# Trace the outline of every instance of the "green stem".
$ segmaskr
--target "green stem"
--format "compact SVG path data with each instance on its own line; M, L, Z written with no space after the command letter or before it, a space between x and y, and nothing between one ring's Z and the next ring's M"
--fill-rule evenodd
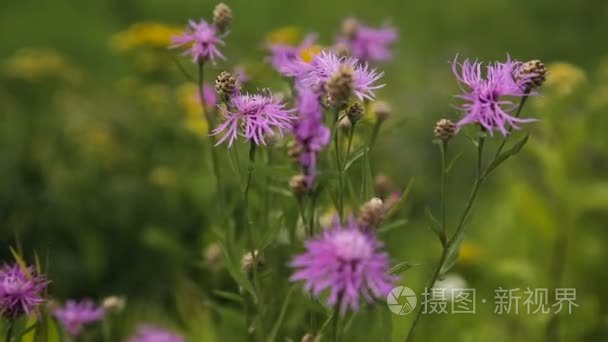
M332 329L332 342L338 342L339 340L339 328L340 312L340 308L342 304L342 296L340 293L338 301L334 310L333 316Z
M255 160L257 145L252 141L250 141L249 157L249 162L246 183L244 191L244 202L245 208L244 210L246 219L245 221L247 232L248 245L252 257L253 265L252 269L254 289L257 297L258 313L259 327L258 331L262 336L263 341L265 332L263 314L264 310L260 284L258 274L258 253L256 251L253 235L253 224L251 221L249 211L249 196L255 165Z
M341 160L340 144L339 143L340 140L339 135L339 121L338 123L339 115L339 111L336 107L335 111L334 130L333 134L334 136L334 147L335 153L336 163L338 174L338 202L337 209L340 220L340 222L343 222L343 212L344 208L343 199L343 176Z
M447 160L448 140L443 140L441 147L441 170L442 168L441 177L441 201L442 211L441 215L442 221L442 230L441 241L444 248L446 247L447 241L446 235L448 231L447 226L447 169Z
M347 148L346 153L346 159L348 162L350 155L352 144L354 133L355 127L355 123L353 123L350 128L349 133ZM344 166L346 166L345 164Z
M370 140L369 145L369 150L371 151L374 146L378 136L382 122L381 120L377 120L375 125L374 126Z
M14 328L14 323L15 323L13 319L9 319L8 321L8 325L6 334L5 338L5 342L11 342L12 340L12 335Z
M440 273L447 258L447 248L443 248L441 257L439 262L432 276L429 281L425 290L431 291L440 274ZM415 329L421 317L422 311L422 305L417 313L415 318L410 328L406 337L406 342L413 342L415 334Z
M213 136L209 135L209 143L212 167L216 183L217 194L220 211L223 209L223 194L221 185L220 180L220 174L218 158L217 153L215 147L215 140ZM201 108L205 116L208 126L208 131L211 132L214 128L213 119L206 107L204 96L204 62L200 61L198 65L198 92Z
M510 134L513 129L512 125L511 127L508 128L508 134L503 139L494 157L496 160L504 148L510 136ZM529 96L529 90L526 90L525 94L522 98L519 105L514 117L519 117L525 104L526 103Z

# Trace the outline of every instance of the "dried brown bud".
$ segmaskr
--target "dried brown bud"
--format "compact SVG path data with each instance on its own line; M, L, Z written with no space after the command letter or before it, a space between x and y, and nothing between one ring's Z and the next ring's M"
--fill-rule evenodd
M121 312L124 308L126 304L126 300L122 297L116 296L110 296L105 298L102 302L102 306L105 311L112 312Z
M547 71L545 65L539 60L532 60L523 64L515 73L514 77L517 81L524 80L524 83L528 90L531 90L540 87L544 83L546 79Z
M215 242L207 246L204 252L204 256L205 262L210 269L214 272L216 272L222 268L223 264L223 255L220 244Z
M244 255L243 256L241 260L241 268L244 272L249 273L253 272L254 263L254 259L256 263L257 261L257 267L263 266L265 263L264 257L260 255L258 251L254 250L253 252L248 252Z
M389 104L383 101L376 101L374 104L373 109L378 121L384 121L390 117L392 113L392 109Z
M447 119L442 119L437 122L435 127L434 130L434 136L441 140L446 141L450 139L455 135L456 131L456 124L451 121Z
M295 175L291 178L289 182L289 186L292 192L297 196L301 196L305 194L308 190L308 186L307 177L302 174L298 174L300 175Z
M392 191L393 187L393 185L389 177L383 174L378 174L375 178L375 191L378 196L382 199L383 199Z
M359 23L357 19L353 18L347 18L342 22L341 33L344 36L348 38L353 39L357 33L357 32L359 28Z
M301 342L314 342L316 337L309 333L307 333L301 338Z
M293 140L288 143L287 148L287 152L289 157L296 161L298 160L302 152L302 146L295 140Z
M385 212L383 202L380 198L373 198L361 206L358 219L358 222L361 227L368 228L377 228L384 219Z
M237 89L236 80L229 72L223 71L217 77L215 83L215 88L218 94L226 96L229 96L236 92Z
M362 104L359 102L354 102L348 106L346 110L346 114L352 124L355 124L362 118L364 109L363 108Z
M352 67L348 65L342 65L339 70L330 77L325 87L330 103L336 106L342 106L348 101L352 94L354 89L354 84L353 75L354 71Z
M216 27L220 33L226 32L230 25L232 21L233 17L232 11L230 7L223 3L218 3L213 11L213 21Z
M351 51L349 46L345 43L341 42L335 45L333 49L334 53L339 57L344 57L349 56L351 55Z

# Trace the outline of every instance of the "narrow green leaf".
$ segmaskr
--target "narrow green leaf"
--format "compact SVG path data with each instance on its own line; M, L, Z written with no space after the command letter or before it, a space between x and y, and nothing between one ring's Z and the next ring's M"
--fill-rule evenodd
M280 311L279 316L276 321L272 328L267 340L271 342L275 341L279 330L282 324L285 317L290 300L296 286L291 286L287 292Z
M465 154L462 152L460 152L451 160L446 168L446 172L449 173L455 164L457 160L458 160Z
M219 297L227 300L239 303L243 303L243 298L238 294L226 291L217 290L213 290L213 294L214 294Z
M353 153L352 155L346 163L344 169L344 171L346 171L359 159L365 155L369 148L368 146L363 146Z
M527 134L522 138L509 149L503 152L489 164L484 175L488 175L495 169L505 161L512 156L520 152L527 142L530 135Z
M431 230L437 235L440 240L442 239L444 233L441 224L434 216L431 211L429 207L425 207L425 215L426 215L428 220L429 220Z
M459 254L461 244L464 239L464 234L459 234L461 235L448 246L446 260L443 265L440 271L440 276L442 276L451 270L452 267L456 264Z
M10 250L15 260L24 273L28 278L32 278L32 275L27 265L23 259L17 251L11 246L10 245Z
M408 219L401 219L381 226L377 231L379 234L383 234L405 225L408 223Z
M417 264L411 264L410 262L407 261L399 263L391 268L389 272L390 274L395 275L400 274L410 269L411 268L416 267L419 265Z

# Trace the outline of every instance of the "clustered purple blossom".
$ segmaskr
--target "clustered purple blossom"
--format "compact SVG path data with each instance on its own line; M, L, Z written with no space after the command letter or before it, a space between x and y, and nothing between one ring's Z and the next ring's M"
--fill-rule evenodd
M24 314L27 315L36 310L37 306L44 303L43 293L48 283L45 277L36 273L34 267L28 267L27 272L19 265L17 263L10 265L4 265L0 271L0 311L2 315L11 319L15 319Z
M184 342L184 338L170 331L152 326L145 325L139 326L135 335L129 339L129 342Z
M299 163L307 179L307 185L309 189L313 186L317 171L317 154L330 142L330 131L327 127L323 125L323 110L319 98L320 95L308 88L304 87L298 87L297 109L299 115L292 128L295 140L300 150L298 158Z
M53 315L57 318L64 328L70 335L75 336L79 335L82 331L85 324L92 323L103 319L105 313L103 308L97 305L91 300L86 299L79 302L72 300L67 301L64 307L60 307L53 310Z
M353 94L360 100L374 100L375 96L374 91L384 86L376 83L383 77L383 73L379 73L374 69L369 67L367 63L361 64L356 58L350 57L339 57L334 52L323 51L315 57L311 63L307 64L301 64L300 79L302 85L316 89L323 89L325 85L331 77L345 67L350 68L353 73Z
M348 22L353 26L348 34L342 33L337 40L337 44L344 44L348 49L350 54L354 57L366 62L387 61L391 59L392 55L390 49L390 45L396 41L398 37L398 33L394 27L386 25L380 28L374 28L366 25L353 18L347 18L344 23Z
M296 46L287 45L282 43L269 45L268 48L270 50L271 54L269 61L275 70L285 76L292 77L296 77L301 70L301 64L306 62L302 60L301 55L305 50L313 46L316 42L317 38L317 34L308 34L300 44Z
M229 148L238 137L241 136L257 145L266 145L266 136L282 135L284 130L291 127L293 117L292 114L293 110L286 109L285 105L272 96L270 92L266 94L236 94L231 97L225 115L224 121L212 131L212 135L221 135L216 145L220 144L227 140Z
M457 97L467 101L460 107L465 116L457 124L458 129L468 124L478 124L492 136L494 131L498 131L505 136L509 134L509 128L519 129L518 124L536 121L536 119L516 117L510 114L518 108L517 104L510 100L509 97L520 97L527 96L526 86L528 82L527 78L517 78L513 76L521 69L522 63L509 58L504 62L488 63L485 67L485 75L482 71L483 63L476 61L472 62L468 60L459 63L456 58L452 64L452 69L463 93Z
M309 291L316 297L328 291L327 304L332 307L340 305L339 310L343 315L349 308L355 311L359 308L361 297L368 302L386 296L394 285L398 278L389 273L390 265L389 255L381 250L383 244L370 232L363 231L353 219L349 219L345 226L336 221L333 227L323 232L321 236L312 238L305 243L306 251L293 259L290 265L295 269L295 273L290 277L290 281L303 281L305 290Z
M190 20L187 30L180 35L172 37L172 43L171 48L176 48L182 46L188 46L188 49L184 53L184 55L190 55L194 63L201 63L208 60L215 64L215 59L225 59L224 55L218 50L218 45L224 45L223 36L218 34L218 31L215 25L207 23L203 18L198 22Z

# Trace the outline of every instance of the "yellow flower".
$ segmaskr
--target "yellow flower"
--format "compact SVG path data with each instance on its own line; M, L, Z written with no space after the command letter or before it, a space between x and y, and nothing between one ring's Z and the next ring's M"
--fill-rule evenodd
M298 27L292 26L287 26L275 30L269 33L266 40L269 44L276 44L297 45L300 41L302 36L301 31Z
M472 242L464 240L461 244L458 259L458 263L467 265L474 264L479 260L482 253L480 247L476 244Z
M1 68L2 73L9 77L17 78L32 81L48 77L56 77L71 83L77 83L81 81L82 77L82 70L71 63L66 56L52 49L30 48L26 48L17 51L2 63Z
M553 89L558 96L567 96L571 94L579 87L586 83L587 79L585 72L580 68L572 64L564 62L555 62L557 63L552 63L547 66L548 74L545 86L550 89Z
M198 88L196 84L192 82L188 82L179 86L175 91L178 103L182 109L188 117L198 117L203 116L203 114L199 99L198 100L197 94Z
M203 117L202 115L199 117L188 117L184 120L184 124L187 129L196 134L200 136L206 136L208 131L208 127L207 122Z
M115 34L111 37L110 42L111 47L116 51L121 52L126 52L141 47L166 48L170 43L171 37L182 32L182 27L162 24L153 22L142 22L131 25L128 29Z
M322 47L318 45L313 45L300 51L299 56L304 62L309 63L322 51Z

